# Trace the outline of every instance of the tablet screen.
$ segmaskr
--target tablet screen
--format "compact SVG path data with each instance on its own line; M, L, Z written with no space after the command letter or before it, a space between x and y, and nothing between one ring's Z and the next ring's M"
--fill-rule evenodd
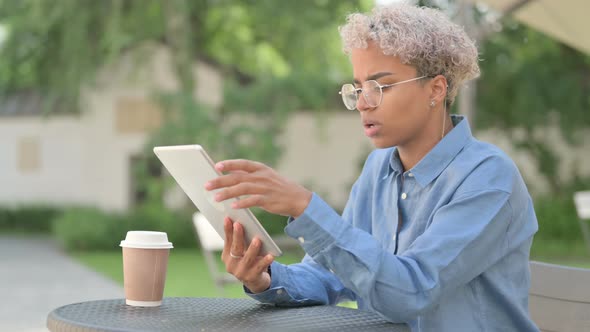
M205 183L220 175L214 167L214 163L200 145L182 145L180 146L162 146L154 148L154 152L167 170L190 199L210 223L221 237L225 238L223 223L224 218L228 216L234 221L240 222L244 228L247 246L254 237L258 237L262 242L261 254L270 253L275 256L280 256L282 252L275 243L249 209L231 209L231 203L237 199L231 199L221 202L215 202L214 197L216 190L208 191L204 188Z

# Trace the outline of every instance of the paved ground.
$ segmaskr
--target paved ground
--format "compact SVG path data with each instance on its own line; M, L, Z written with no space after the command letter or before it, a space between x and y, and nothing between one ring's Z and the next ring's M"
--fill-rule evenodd
M7 235L0 234L0 293L2 297L0 304L0 331L17 331L28 332L47 331L45 326L47 315L54 309L60 306L72 303L98 299L117 298L123 298L124 294L121 286L74 261L58 249L56 245L47 237L34 237Z

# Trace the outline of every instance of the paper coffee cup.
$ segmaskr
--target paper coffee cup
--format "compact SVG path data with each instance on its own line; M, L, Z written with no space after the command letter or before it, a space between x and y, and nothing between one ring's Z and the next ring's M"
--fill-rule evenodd
M127 305L151 307L161 305L162 301L167 269L169 250L173 248L172 243L168 242L167 234L163 232L143 231L128 231L125 240L121 241L123 257L124 283L125 296Z

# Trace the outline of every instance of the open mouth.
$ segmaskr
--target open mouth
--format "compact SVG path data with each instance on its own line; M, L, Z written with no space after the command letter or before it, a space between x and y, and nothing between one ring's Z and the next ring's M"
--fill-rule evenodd
M375 123L367 122L365 123L363 123L364 131L366 136L371 137L373 137L377 135L379 130L379 125Z

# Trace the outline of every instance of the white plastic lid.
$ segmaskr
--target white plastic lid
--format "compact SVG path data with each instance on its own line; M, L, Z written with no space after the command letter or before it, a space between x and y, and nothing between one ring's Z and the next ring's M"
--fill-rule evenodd
M125 240L121 241L120 246L129 248L152 249L162 249L173 248L172 243L168 241L167 235L165 232L145 231L128 231Z

